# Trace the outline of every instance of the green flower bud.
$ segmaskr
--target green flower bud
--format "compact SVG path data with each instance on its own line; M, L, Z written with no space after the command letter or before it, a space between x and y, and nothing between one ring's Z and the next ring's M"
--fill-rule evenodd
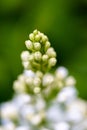
M21 59L24 61L28 61L29 59L30 53L27 51L23 51L21 54Z
M36 61L41 61L42 57L42 56L41 52L38 51L34 53L34 57Z
M40 92L41 88L39 87L35 87L34 89L34 93L36 93L36 94Z
M34 43L34 48L37 52L38 51L41 49L41 44L39 42L35 42L37 43Z
M37 71L36 74L37 77L42 78L43 77L43 73L41 71Z
M50 58L48 62L48 64L51 68L51 66L55 66L57 61L56 58Z
M48 60L48 55L44 54L42 57L42 61L45 62L49 61Z
M45 43L48 39L48 37L44 35L42 37L42 42Z
M45 48L46 51L51 45L49 41L46 41Z
M32 50L33 48L33 44L30 40L26 40L28 41L25 41L25 46L26 44L27 49Z
M34 41L34 34L32 32L29 36L29 39L32 41Z
M40 36L38 33L35 37L35 41L39 42L41 37Z
M50 57L56 57L56 53L52 47L51 47L47 50L46 54Z
M36 28L33 32L34 35L38 34L38 30Z

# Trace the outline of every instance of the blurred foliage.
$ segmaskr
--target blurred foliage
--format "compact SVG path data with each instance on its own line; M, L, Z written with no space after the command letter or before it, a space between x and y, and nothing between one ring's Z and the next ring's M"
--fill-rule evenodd
M87 99L87 0L46 0L42 1L38 0L37 1L33 0L32 1L28 0L0 0L0 102L3 101L7 100L11 97L13 92L12 88L12 84L13 82L16 78L18 74L22 73L22 67L20 58L20 54L25 48L24 41L28 38L28 34L34 30L32 29L37 29L47 34L52 44L57 52L58 58L58 66L61 65L67 67L72 75L74 75L77 81L77 89L79 90L80 96L86 99Z

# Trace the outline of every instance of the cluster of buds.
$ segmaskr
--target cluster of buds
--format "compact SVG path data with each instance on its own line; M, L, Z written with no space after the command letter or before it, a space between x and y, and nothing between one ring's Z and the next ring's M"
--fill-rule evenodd
M36 95L38 96L32 95L33 96L26 94L19 94L14 96L12 100L6 103L3 103L1 106L1 112L2 122L3 126L0 126L0 130L86 130L87 128L87 102L77 97L77 89L76 91L75 87L65 87L67 88L62 88L61 90L53 100L46 101L41 94Z
M18 77L16 81L14 82L13 87L15 91L15 94L12 100L6 103L3 103L0 108L1 110L0 116L1 120L2 126L0 126L0 130L86 130L87 128L87 103L84 101L78 98L77 93L78 95L76 88L74 87L76 82L73 76L69 76L68 70L64 67L58 67L55 71L51 73L49 70L55 65L57 61L56 58L56 53L53 48L52 48L47 36L40 32L36 30L34 30L29 36L29 40L25 41L25 44L27 48L27 50L22 52L21 56L23 67L24 65L24 72L20 75Z
M30 94L37 93L35 94L42 92L45 98L50 97L51 94L57 92L63 87L69 86L73 86L75 84L75 80L72 76L68 76L68 70L63 67L58 68L54 73L50 73L50 71L51 67L55 66L56 62L57 62L56 57L56 53L54 49L52 48L47 36L40 32L36 30L34 30L29 36L29 40L25 41L25 44L28 50L22 52L21 56L23 67L24 65L24 73L18 76L18 78L14 83L13 87L16 92L19 93L32 93Z
M52 48L47 36L37 30L34 30L33 33L32 32L29 36L29 40L27 40L26 39L25 44L28 50L27 51L23 51L21 55L22 63L24 67L24 69L32 70L36 72L38 70L39 70L44 73L45 72L47 72L51 67L55 66L56 62L57 62L56 57L56 53L53 48Z
M68 76L68 71L67 69L63 67L59 67L54 73L50 73L50 71L48 74L48 72L44 74L40 71L34 72L30 70L25 70L23 74L19 75L17 80L14 82L13 87L16 93L25 93L34 94L32 93L39 94L41 92L44 97L50 97L50 94L51 96L53 92L56 97L55 93L56 91L56 95L60 89L61 91L61 89L66 87L70 87L74 86L76 82L73 76Z
M56 57L56 53L54 49L55 48L52 48L47 36L40 32L41 31L35 30L29 36L29 40L26 40L25 43L27 50L22 52L21 56L23 67L24 65L24 73L19 76L18 77L18 78L14 83L13 87L16 92L19 93L24 93L28 92L31 93L38 93L42 90L46 88L47 88L47 86L51 85L51 84L54 80L53 75L49 73L47 74L48 71L54 66L55 66L56 62L57 62ZM47 76L47 80L46 78Z
M40 124L44 121L46 114L46 110L45 112L46 106L45 101L43 99L41 95L38 95L35 99L34 95L32 96L31 96L27 94L18 94L20 95L15 95L12 101L6 102L8 103L3 103L1 107L1 112L2 122L4 125L3 124L3 129L1 129L1 127L0 126L0 130L31 130L29 128L29 124L31 129L33 129L33 127L34 127L38 128ZM19 128L19 123L22 126L20 127ZM28 128L26 129L21 129L23 128ZM27 127L24 127L25 126Z

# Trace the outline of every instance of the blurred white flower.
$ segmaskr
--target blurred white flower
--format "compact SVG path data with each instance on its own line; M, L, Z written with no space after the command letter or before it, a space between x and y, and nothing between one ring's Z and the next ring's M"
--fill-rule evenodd
M68 121L75 122L73 123L78 123L82 121L85 117L85 115L87 119L87 114L86 116L87 110L87 104L83 101L79 99L76 100L72 102L71 103L68 107L67 110L67 115Z
M66 122L61 122L59 123L54 125L54 130L70 130L70 127L68 123Z
M65 86L74 86L76 82L75 78L72 76L70 76L66 78L65 82Z
M10 123L5 124L3 127L4 130L15 130L15 125L14 124L10 122Z
M59 81L60 80L61 80L67 77L68 75L68 70L64 67L59 67L56 71L56 75Z
M77 92L75 88L70 86L71 87L66 87L61 90L57 97L57 101L63 103L61 102L65 103L68 103L75 99L77 96Z
M49 74L44 75L42 82L43 86L48 86L52 84L54 80L54 79L53 75L52 75L48 73Z
M16 130L30 130L32 129L26 126L20 126L15 129Z
M13 103L9 102L2 104L1 109L1 115L2 119L14 120L18 118L18 113L17 108Z

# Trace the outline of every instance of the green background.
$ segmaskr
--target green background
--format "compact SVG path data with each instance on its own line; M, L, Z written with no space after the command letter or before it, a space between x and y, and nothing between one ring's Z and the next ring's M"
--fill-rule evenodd
M20 53L25 49L24 41L28 39L28 35L36 28L42 32L43 32L48 35L53 47L54 47L57 52L58 63L56 64L59 66L61 65L67 67L69 70L70 74L74 75L77 81L77 82L76 86L79 92L79 96L85 99L87 99L87 0L43 0L45 1L37 0L38 1L32 0L0 0L0 102L10 99L13 93L12 86L13 82L17 77L18 74L22 73L23 69L21 63L20 57Z

